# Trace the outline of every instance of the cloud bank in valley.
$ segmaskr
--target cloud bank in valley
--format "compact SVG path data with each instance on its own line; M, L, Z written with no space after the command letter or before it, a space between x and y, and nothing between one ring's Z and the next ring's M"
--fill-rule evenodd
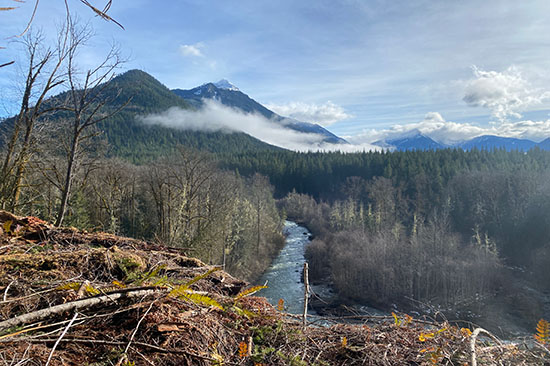
M323 126L327 126L351 117L342 107L330 101L323 104L319 104L298 102L293 102L285 104L267 104L266 107L280 115L292 118L301 121L319 124Z
M241 110L228 107L215 100L205 100L202 109L194 111L172 108L162 113L140 118L144 123L162 125L175 128L205 131L243 132L270 144L297 151L338 151L350 152L376 150L380 149L374 142L403 137L405 135L419 132L444 145L452 146L482 135L492 135L528 139L539 142L550 136L550 119L542 120L521 119L521 112L531 111L550 102L550 92L540 87L535 87L528 78L524 77L517 67L512 66L501 72L495 71L485 71L473 66L473 78L460 82L463 94L463 100L468 106L489 109L494 120L488 124L477 124L473 122L460 122L448 121L438 112L428 112L421 121L414 123L398 124L382 129L365 129L359 133L351 136L342 136L351 144L331 144L323 142L323 136L317 134L297 132L286 127L279 122L270 120L261 115L245 113ZM294 102L280 105L268 104L267 107L279 114L299 120L318 123L326 126L352 117L342 107L330 102L323 104L311 104Z
M298 132L287 128L258 114L251 114L226 106L215 100L206 99L202 108L195 111L173 107L162 113L139 117L142 123L153 125L161 125L166 127L187 130L213 132L220 131L229 133L236 132L243 132L270 144L297 151L355 151L368 150L378 148L369 144L349 145L323 143L323 136L318 134Z

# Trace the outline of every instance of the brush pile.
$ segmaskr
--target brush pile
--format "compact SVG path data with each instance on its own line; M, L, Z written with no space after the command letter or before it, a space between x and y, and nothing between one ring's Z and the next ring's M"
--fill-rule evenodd
M243 282L218 269L186 256L179 250L152 243L101 233L89 233L69 228L56 228L34 217L18 217L0 210L0 365L299 365L463 365L472 363L471 332L444 324L425 324L403 315L384 322L365 322L357 325L339 324L330 327L304 326L271 305L263 298L252 296L259 287L249 287ZM536 349L511 345L504 346L477 339L475 361L479 365L542 365L549 364L550 354L543 346Z

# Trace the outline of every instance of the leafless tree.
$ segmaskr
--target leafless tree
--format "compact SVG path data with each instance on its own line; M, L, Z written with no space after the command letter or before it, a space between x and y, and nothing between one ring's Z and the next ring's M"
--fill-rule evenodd
M118 97L120 91L113 91L109 83L123 62L116 47L112 47L101 63L96 67L83 72L79 71L77 65L77 51L91 38L91 31L86 27L81 27L72 21L69 24L69 51L67 59L67 76L69 87L67 94L66 109L71 112L67 122L71 132L69 138L69 150L67 154L67 166L61 194L61 201L55 223L56 227L62 224L71 192L72 181L81 150L80 146L81 142L93 136L93 127L120 111L126 104L121 105L114 109L105 106Z
M88 1L86 0L78 0L86 6L99 17L105 20L116 24L120 27L124 29L124 27L114 19L108 15L108 11L109 11L112 4L112 0L107 1L103 7L103 9L98 8ZM37 13L40 0L34 0L33 11L29 19L26 27L18 37L24 36L30 29L35 17ZM67 20L69 20L71 14L68 0L64 0L65 8L65 15ZM8 12L17 9L17 6L9 6L5 7L0 7L0 12ZM11 61L0 64L0 68L10 65L15 63L15 61ZM11 0L14 2L21 3L25 1L19 0ZM4 47L0 47L1 50Z
M28 62L26 76L21 100L20 111L14 120L10 138L7 143L4 159L0 172L0 199L2 208L6 208L13 211L17 208L23 177L29 161L33 153L34 132L40 119L46 114L61 109L59 105L47 105L46 98L53 89L64 83L65 76L61 69L70 51L70 46L68 42L68 29L65 25L59 33L57 45L55 48L45 48L43 37L39 34L29 33L22 41L26 51Z

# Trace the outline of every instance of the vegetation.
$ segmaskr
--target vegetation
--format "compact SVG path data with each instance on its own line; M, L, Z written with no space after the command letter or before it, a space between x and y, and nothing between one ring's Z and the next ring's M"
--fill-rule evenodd
M4 365L24 364L33 365L57 364L104 365L213 365L230 364L253 365L358 365L368 363L374 365L454 365L474 361L479 365L514 364L544 365L549 360L542 342L527 348L517 343L504 345L474 338L479 330L460 329L454 324L424 321L400 314L383 320L369 319L358 325L334 325L330 327L306 326L277 310L262 298L251 296L258 287L250 287L220 270L183 255L177 249L103 233L93 234L67 228L57 228L33 217L18 217L0 210L0 226L4 232L0 236L0 286L4 294L0 307L0 363ZM540 334L547 334L547 327L541 326Z
M267 154L256 154L247 161L243 155L226 158L242 172L259 170L270 177L272 182L283 182L276 190L280 195L287 189L294 189L281 202L288 216L306 224L316 236L307 253L313 280L333 283L341 299L386 307L394 303L406 308L423 304L446 311L503 312L487 305L493 303L522 314L524 327L531 327L543 315L543 299L536 299L522 288L526 283L543 291L548 290L547 271L550 262L547 254L549 250L548 170L550 161L550 154L539 149L528 152L442 150L429 152L363 153L359 154L321 153L298 154L277 152L267 163ZM530 268L528 273L517 268ZM318 182L310 185L303 182Z
M71 195L67 202L66 224L157 241L181 248L209 263L223 266L232 273L251 279L261 274L283 243L280 233L282 214L277 212L274 197L285 198L282 206L290 217L303 221L312 229L317 238L308 251L313 279L333 282L342 299L381 305L399 304L408 306L419 301L448 309L467 309L504 294L509 304L515 303L513 293L519 294L508 279L510 266L530 267L541 288L548 288L546 269L550 260L548 190L546 171L550 168L550 153L537 149L526 152L495 150L457 150L345 153L298 153L277 149L241 134L191 132L144 125L135 117L172 107L189 108L185 102L144 72L131 71L100 85L103 100L101 120L93 124L92 135L82 142L79 164L73 169ZM33 154L25 161L23 179L17 184L18 204L14 208L18 214L33 214L52 221L59 215L72 136L63 121L70 118L70 112L55 111L36 121L43 128L34 130ZM531 322L545 315L538 304L526 304L524 311ZM44 103L45 108L63 104L69 93L62 93ZM14 131L14 119L1 123L5 137ZM23 140L18 138L16 146L21 152Z
M514 345L476 348L476 336L487 331L460 329L453 324L418 321L409 316L393 314L390 323L334 326L330 328L302 327L283 316L263 300L249 296L263 286L244 289L245 284L220 270L251 280L260 275L283 244L282 223L285 214L308 225L316 237L306 251L314 281L330 281L342 301L448 311L478 309L494 300L517 307L522 317L535 326L536 347L547 353L549 327L541 304L522 292L521 281L549 291L550 241L550 153L537 149L526 152L498 150L457 150L345 153L297 153L279 149L240 133L181 131L142 123L138 117L172 108L192 109L188 103L144 72L133 70L116 77L114 73L120 61L113 51L102 64L80 75L74 64L77 47L89 37L87 31L78 32L69 19L54 48L43 48L42 40L29 32L24 42L28 58L27 73L19 114L1 122L0 206L21 215L36 215L50 221L100 233L58 228L33 217L19 217L0 210L0 285L4 295L0 305L0 342L11 346L0 350L0 359L9 364L62 362L131 365L140 362L167 364L365 364L472 364L517 363L544 364L546 355ZM103 11L81 1L108 21L109 1ZM48 98L59 87L66 92ZM114 234L149 240L143 242ZM63 338L71 327L72 338ZM181 255L188 252L199 260ZM521 275L517 268L530 270Z
M0 173L0 206L18 213L38 215L59 225L64 223L85 229L105 231L161 241L182 248L208 262L221 265L231 272L250 279L260 275L283 244L281 232L282 219L276 209L272 189L268 181L258 175L249 179L230 172L221 171L211 156L195 151L194 146L204 150L248 148L276 149L244 134L224 134L191 133L142 124L136 119L137 115L162 111L170 107L188 108L188 104L146 73L134 70L114 78L114 72L121 62L116 50L112 50L99 66L83 73L76 69L75 53L89 38L89 29L79 27L70 20L60 34L60 43L51 51L41 51L42 41L29 35L25 43L28 52L29 72L20 114L0 124L3 163ZM46 95L55 87L66 88L65 92L46 100ZM113 154L141 161L140 166L114 158ZM248 183L252 184L252 189L245 188ZM189 142L184 149L181 142Z

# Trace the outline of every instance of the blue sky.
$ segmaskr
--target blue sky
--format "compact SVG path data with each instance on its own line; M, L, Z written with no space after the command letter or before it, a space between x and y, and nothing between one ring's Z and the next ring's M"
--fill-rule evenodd
M546 0L515 1L484 0L393 1L371 0L276 0L180 0L176 1L114 0L109 14L124 26L125 30L96 18L76 0L69 0L72 11L85 20L90 20L97 34L92 47L82 54L91 63L101 57L110 43L116 42L130 60L124 68L139 68L149 73L171 88L191 88L206 82L226 78L254 99L280 113L322 124L330 130L359 144L415 128L427 134L451 141L484 133L491 133L542 140L550 135L549 111L550 105L550 2ZM32 8L30 0L15 10L1 14L3 39L0 43L0 62L18 58L16 45L5 39L23 30ZM55 34L55 24L61 22L62 2L41 1L34 24L50 35ZM14 82L13 69L0 71L1 96L7 101L10 95L9 88ZM1 0L0 7L15 4L9 0ZM4 116L11 104L4 102ZM94 1L100 9L105 1Z

